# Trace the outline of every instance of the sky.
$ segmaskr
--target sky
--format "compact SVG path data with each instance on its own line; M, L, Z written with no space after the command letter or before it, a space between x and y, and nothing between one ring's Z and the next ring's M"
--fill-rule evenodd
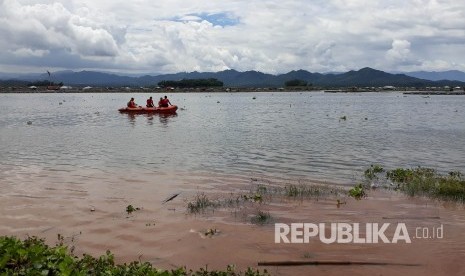
M465 70L465 1L459 0L228 0L221 1L217 0L68 0L64 1L0 0L0 72L42 73L48 71L70 70L77 71L88 70L132 74L159 74L183 72L213 72L231 69L242 71L254 70L274 74L279 74L301 69L313 72L343 72L369 67L390 72Z

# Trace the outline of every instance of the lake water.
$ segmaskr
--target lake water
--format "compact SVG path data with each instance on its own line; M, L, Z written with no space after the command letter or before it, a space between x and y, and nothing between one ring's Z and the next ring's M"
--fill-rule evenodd
M182 108L175 116L120 114L117 109L124 106L130 97L135 97L137 103L143 104L149 96L159 98L160 94L133 94L129 93L93 94L0 94L0 173L4 178L22 172L33 173L33 169L71 173L85 169L100 171L103 178L117 172L140 170L154 173L235 175L250 177L260 176L287 179L305 178L349 184L353 183L370 164L380 164L387 168L423 166L435 168L444 172L455 170L465 172L465 96L435 96L427 97L416 95L405 96L400 93L373 93L331 94L320 92L290 93L286 92L260 93L184 93L168 94L171 102Z

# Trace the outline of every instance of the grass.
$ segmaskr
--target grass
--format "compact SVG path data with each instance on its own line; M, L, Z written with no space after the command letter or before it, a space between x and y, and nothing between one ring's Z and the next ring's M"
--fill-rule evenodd
M307 199L314 198L318 199L322 197L337 196L341 194L345 194L344 189L337 187L321 185L307 184L299 184L297 185L293 184L289 184L282 187L280 186L268 187L261 185L257 186L255 193L262 195L263 199L265 196L272 197L277 197L282 196L287 198L300 199Z
M272 217L270 214L270 213L259 210L256 215L255 215L251 218L251 222L254 224L262 225L270 223L272 221Z
M302 198L317 198L332 195L336 195L341 192L341 190L333 187L317 185L291 185L293 184L284 186L284 194L286 197L297 198L297 197Z
M376 179L377 181L379 178L381 173L385 173L385 180L390 181L390 185L384 185L386 187L401 191L410 196L425 196L438 199L465 202L465 180L462 173L457 171L453 171L446 174L442 174L431 168L418 167L416 168L398 168L386 171L378 165L372 166L365 171L365 178L369 181Z
M387 172L386 177L392 181L395 185L395 188L402 191L411 196L415 196L417 195L449 200L465 202L465 180L460 172L451 172L447 175L441 174L432 169L419 167L414 169L406 169L400 168Z
M384 172L384 170L381 166L377 165L372 165L366 170L365 170L364 174L365 178L369 179L370 180L378 179L378 174Z
M84 254L81 259L69 253L68 248L62 244L58 244L53 247L49 247L44 240L36 237L30 237L22 241L14 237L10 237L0 236L0 275L130 275L167 276L171 275L216 276L226 276L245 275L249 276L270 275L267 271L261 271L249 268L244 272L236 272L233 266L228 266L225 271L208 270L202 268L196 271L188 270L185 268L179 268L171 270L164 270L155 268L148 262L141 262L135 261L128 264L116 264L112 253L108 251L103 255L97 258Z
M348 193L350 197L352 197L358 200L359 200L367 196L367 194L363 185L361 184L357 184L357 185L350 189ZM340 201L338 199L338 205L340 205Z
M231 194L229 197L212 200L204 193L198 193L192 200L187 203L187 209L188 213L194 214L203 213L208 210L212 210L220 208L239 208L249 203L262 203L264 199L262 195L257 193L253 194L243 194L235 195Z
M213 199L211 199L211 196L204 193L197 193L187 204L186 211L190 214L203 214L209 211L214 211L218 209L229 209L235 216L242 214L242 218L255 224L261 225L269 223L272 219L269 213L261 211L262 206L285 199L298 200L314 199L318 200L323 197L332 197L337 200L336 206L339 207L346 202L340 202L339 198L347 196L347 189L340 187L310 184L288 184L283 186L258 184L260 185L252 185L250 190L243 193L230 193L229 195ZM252 181L258 181L253 179Z
M195 196L194 200L188 203L187 208L190 213L199 213L203 212L208 208L212 208L219 207L220 203L216 201L214 201L210 199L204 193L200 193Z

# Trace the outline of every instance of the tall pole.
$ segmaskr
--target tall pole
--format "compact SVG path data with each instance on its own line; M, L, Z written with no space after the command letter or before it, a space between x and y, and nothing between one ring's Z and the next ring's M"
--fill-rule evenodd
M52 84L51 79L51 73L47 70L48 75L49 79L49 86L53 85Z

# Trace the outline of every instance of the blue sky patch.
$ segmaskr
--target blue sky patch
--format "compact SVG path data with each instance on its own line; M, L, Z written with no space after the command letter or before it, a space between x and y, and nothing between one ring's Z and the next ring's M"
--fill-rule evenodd
M239 23L239 19L234 17L229 14L225 12L221 13L215 13L211 14L203 13L198 13L188 14L185 16L177 19L176 21L184 21L188 20L195 21L202 21L204 20L209 22L216 26L233 26L238 24Z

